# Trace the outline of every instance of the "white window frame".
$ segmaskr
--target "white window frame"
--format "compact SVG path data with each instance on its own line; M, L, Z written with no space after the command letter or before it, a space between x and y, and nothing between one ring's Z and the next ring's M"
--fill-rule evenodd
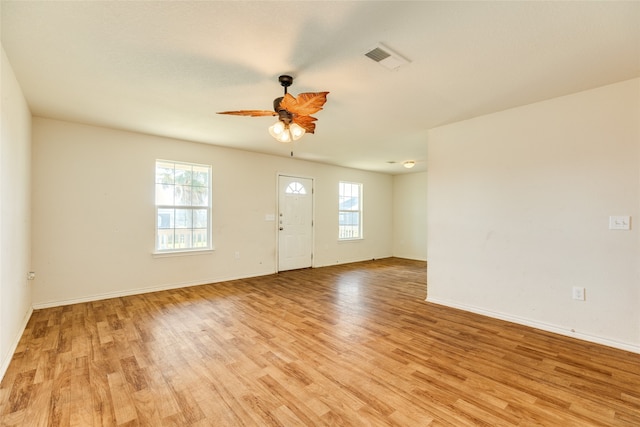
M338 240L342 241L363 240L363 184L359 183L344 181L340 181L338 187ZM346 209L342 204L351 193L347 194L343 194L343 188L348 185L350 188L357 187L358 189L358 202L357 206ZM342 216L346 214L353 214L357 214L358 222L356 226L356 236L352 233L346 233L344 227L341 223Z
M213 250L212 233L212 221L211 217L212 209L212 166L210 165L171 160L156 159L154 171L154 183L155 227L155 255L162 255L200 253ZM207 181L206 186L207 190L207 204L192 204L176 203L175 197L176 191L175 174L172 183L166 183L158 182L158 165L165 164L172 164L175 170L176 165L184 168L189 167L194 168L207 169ZM194 230L203 229L203 227L197 227L194 223L194 210L206 210L206 245L199 246L194 244L193 240L197 234L194 234ZM178 237L175 230L191 230L191 237L190 246L186 247L175 247L175 241ZM181 227L177 226L177 213L175 210L187 211L191 211L191 227ZM174 247L168 248L162 247L160 240L160 230L173 230L173 236L172 240ZM159 186L173 186L173 190L168 192L165 188L165 195L173 193L173 203L167 203L167 200L158 201L163 196L159 194ZM162 226L161 221L161 211L174 210L173 219L170 220L171 227ZM195 188L203 188L203 186L193 185L193 181L188 185L183 185L180 187ZM179 235L180 238L184 238L184 235Z

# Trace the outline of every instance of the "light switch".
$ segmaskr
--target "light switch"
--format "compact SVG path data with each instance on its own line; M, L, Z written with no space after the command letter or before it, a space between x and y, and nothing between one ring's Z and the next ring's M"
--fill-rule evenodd
M265 221L275 221L275 215L273 214L265 214Z
M609 230L630 230L630 226L631 216L609 216Z

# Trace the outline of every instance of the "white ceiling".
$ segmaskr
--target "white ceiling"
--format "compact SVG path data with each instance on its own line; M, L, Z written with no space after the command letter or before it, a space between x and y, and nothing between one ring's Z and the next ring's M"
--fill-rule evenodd
M277 78L285 72L296 77L290 92L330 91L325 109L314 115L318 118L316 134L303 137L294 147L294 157L338 165L393 174L405 172L400 163L410 159L419 161L413 171L425 171L427 132L429 128L640 76L640 2L402 2L398 1L320 2L207 1L119 2L1 1L2 43L34 115L116 128L278 155L290 156L291 146L275 142L266 131L275 119L216 115L218 111L242 109L271 109L273 99L283 94ZM363 55L381 42L412 62L391 72Z

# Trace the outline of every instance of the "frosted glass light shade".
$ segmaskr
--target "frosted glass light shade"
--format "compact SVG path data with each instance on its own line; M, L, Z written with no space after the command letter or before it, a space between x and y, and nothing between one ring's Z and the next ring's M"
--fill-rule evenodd
M295 123L293 123L289 126L289 130L293 139L293 140L297 140L301 138L305 133L305 129Z
M294 123L287 125L283 121L279 121L269 127L269 133L277 140L281 142L289 142L300 139L305 133L305 129L298 125Z
M280 135L282 135L285 131L285 124L281 121L276 122L276 123L269 127L269 132L274 138L278 139Z
M289 131L285 129L285 131L283 132L278 136L276 138L278 141L286 143L291 142L291 135Z

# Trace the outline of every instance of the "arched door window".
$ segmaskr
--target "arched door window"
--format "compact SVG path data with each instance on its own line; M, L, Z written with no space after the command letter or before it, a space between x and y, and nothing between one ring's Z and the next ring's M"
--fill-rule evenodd
M299 194L303 195L307 194L306 190L303 184L299 182L295 181L290 183L289 184L285 189L285 193L290 194Z

